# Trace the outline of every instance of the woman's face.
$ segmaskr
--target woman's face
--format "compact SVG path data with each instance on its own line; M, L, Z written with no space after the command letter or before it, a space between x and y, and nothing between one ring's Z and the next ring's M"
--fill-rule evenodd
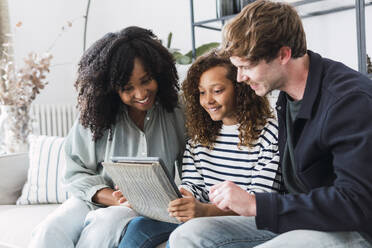
M217 121L222 121L226 125L232 125L237 124L237 119L235 113L235 106L234 87L233 82L226 77L227 73L227 69L222 66L216 66L206 71L201 75L199 85L199 100L201 105L207 112L210 116L212 120Z
M132 73L130 78L128 82L124 87L124 89L119 91L118 93L123 103L127 105L131 110L144 112L150 109L154 105L158 88L158 83L145 71L143 66L140 60L137 57L134 61L134 65Z

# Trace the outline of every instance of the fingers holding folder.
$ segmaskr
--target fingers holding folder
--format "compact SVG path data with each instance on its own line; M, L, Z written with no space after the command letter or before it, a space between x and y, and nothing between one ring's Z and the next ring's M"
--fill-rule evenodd
M130 204L129 203L122 193L118 188L118 186L115 186L115 190L112 194L113 197L118 201L119 205L131 208Z

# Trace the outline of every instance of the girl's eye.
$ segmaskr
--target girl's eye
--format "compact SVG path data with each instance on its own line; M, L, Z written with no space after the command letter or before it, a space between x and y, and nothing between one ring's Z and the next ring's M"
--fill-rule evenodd
M200 95L204 95L206 93L202 91L199 92Z
M223 89L219 89L214 91L217 95L218 94L223 92Z

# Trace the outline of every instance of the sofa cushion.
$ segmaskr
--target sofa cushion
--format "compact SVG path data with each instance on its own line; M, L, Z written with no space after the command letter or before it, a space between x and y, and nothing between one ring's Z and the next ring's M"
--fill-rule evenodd
M17 205L0 205L0 244L7 244L11 247L18 247L22 248L27 247L31 237L32 230L42 221L54 210L61 205L57 204L45 204L41 205L25 205L21 206Z
M10 244L6 243L4 243L0 242L0 248L20 248L18 246L14 246Z
M19 154L4 155L0 156L0 173L1 177L0 184L0 204L15 204L16 200L20 196L22 188L25 182L27 177L28 159L28 153L21 153Z
M29 163L29 168L28 170L27 181L23 188L21 197L17 200L17 204L30 204L53 203L63 203L69 196L62 186L62 179L65 169L64 138L60 137L42 136L30 136Z

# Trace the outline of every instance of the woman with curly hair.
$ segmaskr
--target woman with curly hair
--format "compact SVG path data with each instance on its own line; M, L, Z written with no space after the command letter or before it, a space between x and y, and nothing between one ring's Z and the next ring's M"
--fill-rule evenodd
M236 82L237 70L231 63L228 58L221 57L213 51L206 55L198 58L190 68L182 87L186 110L186 127L190 138L183 157L182 174L182 182L180 190L184 197L173 201L169 204L169 213L180 221L185 222L197 217L235 215L233 211L224 211L209 202L210 187L224 181L229 181L236 184L249 193L270 192L279 192L281 187L281 174L279 170L279 162L277 132L277 123L273 116L267 99L256 95L248 85ZM179 225L157 221L143 217L136 217L129 224L119 247L153 247L168 239L169 235Z
M35 230L30 247L117 247L124 227L128 221L137 214L125 204L126 199L114 186L112 179L107 175L101 164L114 156L147 157L161 157L171 174L175 176L175 162L182 157L185 145L185 132L183 112L178 105L178 76L172 56L151 31L137 27L129 27L115 33L109 33L95 43L84 53L79 64L78 75L75 85L78 92L78 107L80 114L78 119L72 128L65 142L66 163L65 182L67 188L74 196L68 200Z

